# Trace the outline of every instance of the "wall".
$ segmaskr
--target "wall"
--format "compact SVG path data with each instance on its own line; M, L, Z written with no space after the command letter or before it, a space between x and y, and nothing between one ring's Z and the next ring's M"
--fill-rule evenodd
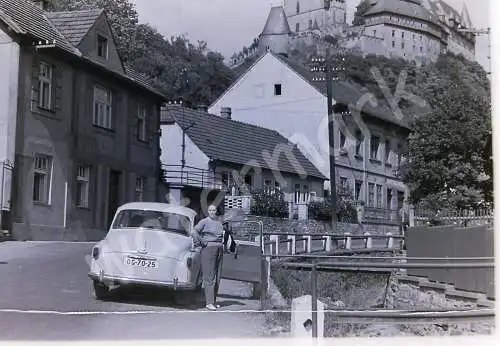
M183 132L178 124L161 124L161 133L160 142L161 154L160 159L162 164L167 165L181 165L182 155L182 142ZM207 170L209 159L191 140L187 134L185 137L185 161L186 166L189 166Z
M494 230L492 225L464 228L451 225L452 226L424 227L409 228L406 233L406 238L408 257L435 257L444 258L448 257L453 258L460 257L464 258L471 257L494 257ZM422 276L434 280L446 283L454 284L459 289L483 293L493 298L495 294L494 279L494 268L446 269L419 269L413 268L408 270L408 275Z
M211 105L209 112L213 114L220 114L221 107L232 107L232 119L276 130L292 142L299 143L299 147L306 156L310 158L319 170L327 176L329 169L328 153L326 104L325 97L307 82L271 54L265 54L250 71L245 74L219 99ZM274 83L282 83L282 96L274 96Z
M15 136L17 123L16 118L18 102L19 65L20 53L20 46L10 38L3 30L3 26L0 25L0 63L0 103L3 107L0 107L0 204L0 230L5 222L4 218L7 218L7 213L10 209L11 200L10 196L11 192L12 172L3 168L3 163L9 161L13 163L15 159Z

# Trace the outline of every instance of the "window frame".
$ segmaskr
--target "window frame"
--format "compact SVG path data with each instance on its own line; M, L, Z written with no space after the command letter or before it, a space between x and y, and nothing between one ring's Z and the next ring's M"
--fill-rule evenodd
M111 90L100 84L95 84L93 88L93 112L92 125L109 130L113 130L113 94ZM98 99L97 94L99 88L104 92L106 100L102 100ZM103 115L96 113L98 109L102 109L97 106L101 106L108 111Z
M97 34L96 41L97 48L96 51L98 57L101 58L108 60L109 54L109 41L107 37L103 35L99 34ZM102 47L104 50L103 55L102 55L99 53L101 49ZM104 47L101 46L101 44L104 44Z
M143 103L139 103L137 108L136 121L137 127L136 136L137 140L141 141L142 142L147 142L147 108Z
M81 208L89 208L90 192L91 166L79 164L76 167L75 177L76 181L76 185L75 192L76 194L75 199L75 203L76 207ZM79 193L80 185L83 185L84 193ZM83 171L83 175L79 174ZM84 196L82 201L82 196Z
M53 93L54 71L54 66L46 61L39 61L38 82L38 89L39 87L38 96L38 107L47 110L53 110ZM47 100L48 105L44 103L44 85L48 85L47 91L48 95ZM48 76L44 75L43 71L45 67L49 71Z
M53 174L53 161L52 156L40 153L36 153L33 160L34 168L33 172L32 201L37 204L51 205L52 176ZM43 176L43 187L37 186L37 178L36 180L37 175L39 176ZM39 163L45 162L44 166L39 168ZM35 198L35 191L38 190L38 199Z

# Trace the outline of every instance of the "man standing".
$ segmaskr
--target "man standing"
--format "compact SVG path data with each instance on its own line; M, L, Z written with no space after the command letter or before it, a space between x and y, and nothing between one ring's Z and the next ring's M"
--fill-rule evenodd
M221 222L216 219L216 207L211 204L208 208L209 216L201 220L195 227L192 235L195 241L201 244L202 248L201 253L201 258L202 276L206 301L206 307L210 310L215 310L220 306L215 305L219 286L223 255L223 226Z

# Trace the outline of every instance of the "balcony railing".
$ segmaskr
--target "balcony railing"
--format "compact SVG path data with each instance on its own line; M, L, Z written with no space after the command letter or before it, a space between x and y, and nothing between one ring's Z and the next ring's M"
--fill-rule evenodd
M185 186L189 186L203 188L218 189L220 190L226 188L222 183L222 176L212 171L189 166L173 165L162 165L162 169L164 170L164 179L166 183Z

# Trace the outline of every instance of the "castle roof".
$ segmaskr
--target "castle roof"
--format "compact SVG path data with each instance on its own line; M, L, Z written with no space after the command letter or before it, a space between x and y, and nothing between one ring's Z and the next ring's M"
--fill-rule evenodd
M431 12L437 16L443 15L447 19L453 19L469 28L472 25L469 14L467 8L464 4L461 14L451 6L442 0L435 0L433 1L429 0L426 4Z
M437 17L418 2L411 0L372 0L371 8L363 16L368 16L375 15L383 13L391 13L404 16L410 17L437 24L439 22Z
M267 21L261 35L287 35L292 33L286 16L284 10L282 6L276 6L271 8Z

